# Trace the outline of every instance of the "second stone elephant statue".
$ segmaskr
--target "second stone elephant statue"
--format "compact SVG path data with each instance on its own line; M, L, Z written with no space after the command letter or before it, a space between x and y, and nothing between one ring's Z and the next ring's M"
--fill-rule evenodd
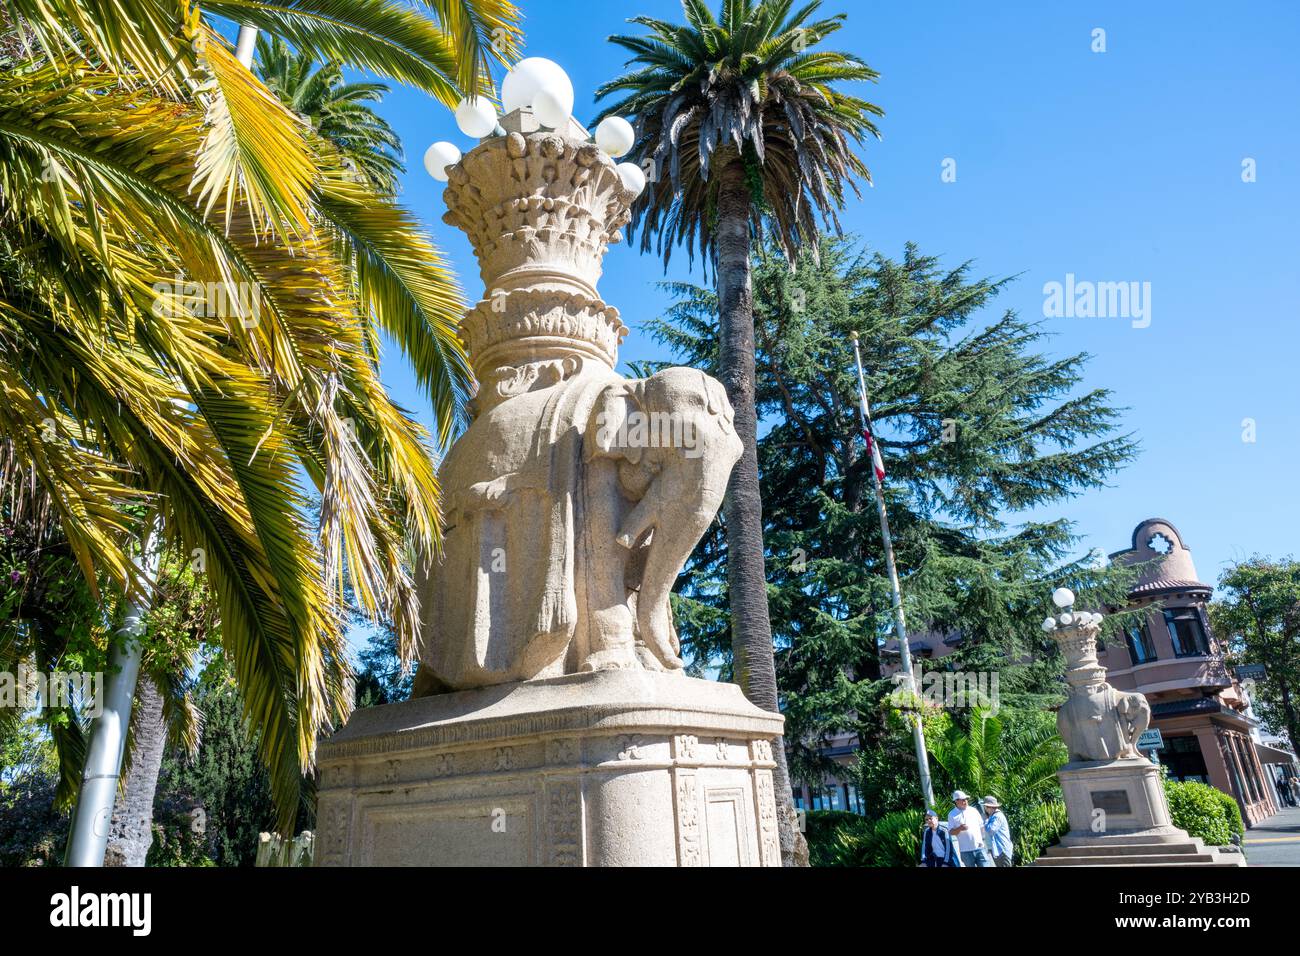
M1129 758L1142 758L1136 744L1149 724L1151 716L1150 706L1145 696L1139 693L1119 691L1103 680L1083 685L1067 699L1058 712L1057 722L1058 730L1068 749L1071 761L1106 761Z

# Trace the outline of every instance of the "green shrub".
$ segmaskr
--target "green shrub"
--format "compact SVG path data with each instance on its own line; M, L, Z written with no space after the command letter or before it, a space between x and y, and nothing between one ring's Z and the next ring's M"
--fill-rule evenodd
M841 811L813 811L805 813L805 835L809 848L810 865L816 867L837 867L866 866L865 842L870 826L869 821L857 814Z
M878 818L872 819L841 811L809 811L806 816L805 836L809 845L810 865L826 867L905 867L919 865L921 814L914 810L892 812Z
M1059 798L1010 807L1006 811L1015 846L1015 864L1026 865L1037 859L1047 847L1057 842L1068 831L1068 816L1064 802Z
M917 810L892 811L873 822L866 838L865 847L869 866L880 867L916 867L919 863L922 816Z
M146 859L146 867L209 867L217 865L210 855L205 825L196 825L196 811L193 802L163 795L156 802L152 826L153 840ZM197 820L206 823L206 815L200 815Z
M1239 805L1232 796L1220 790L1215 789L1215 793L1223 807L1234 842L1240 844L1244 838L1245 828Z
M1164 785L1173 825L1186 831L1189 835L1201 838L1207 845L1222 846L1229 845L1234 831L1229 815L1221 798L1227 796L1211 786L1198 782L1165 780Z
M58 866L62 863L70 820L67 812L54 809L57 775L36 773L21 785L0 791L0 867Z

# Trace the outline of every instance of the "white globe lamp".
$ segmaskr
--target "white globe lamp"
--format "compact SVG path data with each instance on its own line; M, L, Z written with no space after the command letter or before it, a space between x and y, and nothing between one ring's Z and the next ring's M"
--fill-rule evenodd
M571 115L572 103L571 96L567 103L557 95L556 91L544 87L538 91L533 100L532 106L533 114L543 126L553 129L562 129L567 125Z
M486 137L494 131L497 125L497 117L495 107L487 98L474 96L462 99L454 113L456 123L461 132L468 137L477 138Z
M597 144L606 154L616 158L624 155L632 149L635 141L634 129L630 123L621 117L611 116L602 120L597 126L595 133L595 140Z
M644 190L646 183L646 177L644 171L634 163L621 163L616 166L616 170L625 188L637 196Z
M1075 600L1075 595L1069 588L1061 587L1055 590L1052 595L1052 600L1056 607L1064 609L1072 606Z
M508 113L518 109L533 107L535 98L540 90L545 89L554 96L557 102L565 106L566 111L571 111L573 102L573 88L570 79L559 65L548 59L537 57L529 57L518 62L506 75L501 86L503 110Z
M426 151L424 155L424 164L427 171L434 179L443 182L448 181L447 168L459 162L461 158L461 152L454 144L444 141L440 141L432 144Z

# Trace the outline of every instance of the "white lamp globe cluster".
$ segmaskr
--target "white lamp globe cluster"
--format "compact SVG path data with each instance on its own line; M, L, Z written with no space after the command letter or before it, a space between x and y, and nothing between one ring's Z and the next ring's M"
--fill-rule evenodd
M542 126L555 130L568 127L574 103L574 92L571 80L560 66L551 60L539 57L530 57L519 61L508 73L501 85L501 104L506 113L529 108ZM470 96L462 100L455 110L455 120L460 131L468 137L480 139L491 135L499 130L497 113L491 101L484 97ZM619 117L612 116L604 118L597 126L594 137L596 144L609 156L617 158L629 152L635 144L635 133L631 123ZM448 181L448 168L459 162L463 153L452 143L441 141L431 144L424 156L424 167L435 180ZM631 163L621 163L615 167L625 188L637 195L646 187L646 176L641 168Z
M1062 612L1056 617L1047 617L1041 624L1043 631L1050 632L1060 627L1099 625L1103 618L1102 614L1095 612L1074 610L1075 595L1070 589L1062 587L1056 589L1052 595L1053 604Z
M553 61L538 57L529 57L518 62L507 74L502 83L501 96L503 109L508 113L518 109L531 108L539 122L555 130L567 124L574 102L574 91L570 79L561 67Z

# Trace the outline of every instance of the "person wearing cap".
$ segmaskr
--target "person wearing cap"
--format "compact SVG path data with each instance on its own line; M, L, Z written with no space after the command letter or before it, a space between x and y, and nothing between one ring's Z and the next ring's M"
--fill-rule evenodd
M1013 863L1014 847L1006 815L1001 810L1000 804L996 797L986 796L982 802L986 817L984 825L989 851L996 867L1011 867Z
M928 809L925 814L925 824L922 829L921 866L930 868L947 867L957 867L961 865L953 840L949 836L946 824L940 823L937 813Z
M955 841L961 865L965 867L990 867L994 865L990 859L986 849L984 822L980 812L969 805L969 797L964 791L956 790L952 795L954 806L948 817L948 831L950 838Z

